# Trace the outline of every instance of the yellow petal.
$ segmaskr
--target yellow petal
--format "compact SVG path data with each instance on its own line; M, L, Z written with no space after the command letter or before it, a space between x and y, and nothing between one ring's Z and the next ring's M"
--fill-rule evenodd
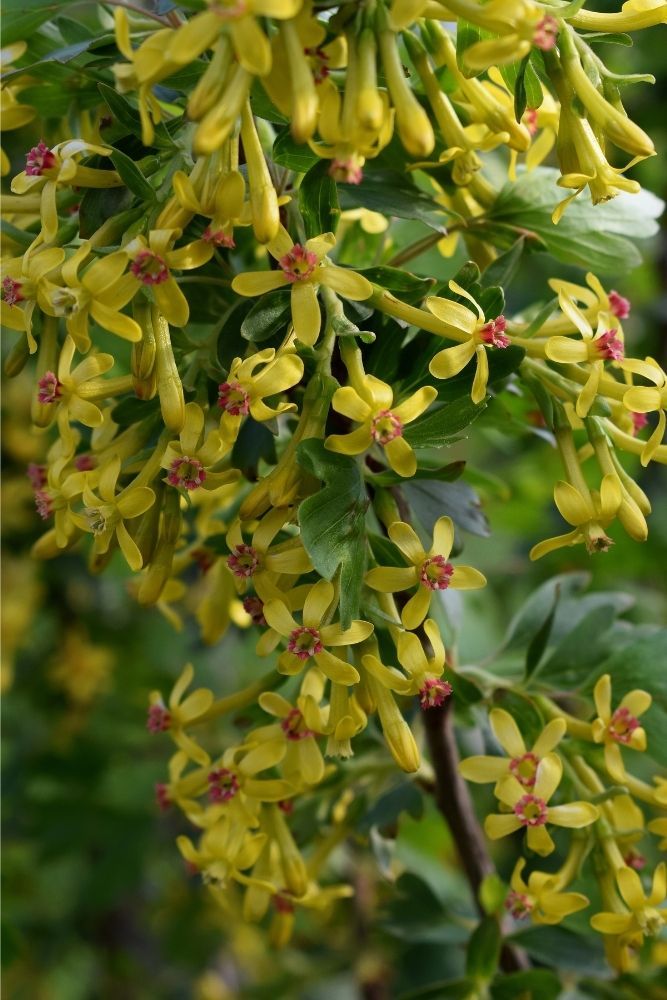
M508 755L514 758L523 756L526 752L525 744L517 724L513 718L506 710L499 708L493 708L489 715L489 721L494 734L498 742Z
M313 346L318 338L321 325L321 314L318 299L314 286L309 282L297 282L292 284L291 297L292 317L296 338L308 346Z
M249 272L236 275L232 282L232 290L238 294L247 297L253 297L289 284L283 270L276 271L269 271Z
M492 840L500 839L514 832L520 828L521 824L517 817L513 814L492 814L487 816L484 822L484 830L487 836Z
M553 852L555 845L548 831L545 826L536 826L532 827L528 826L526 835L528 847L539 855L544 857Z
M581 828L589 825L597 820L599 816L599 809L591 803L585 802L575 802L548 808L548 822L558 826L573 828Z
M319 668L331 681L348 686L359 682L360 676L358 672L353 666L334 655L324 648L322 651L316 654L314 658Z
M434 296L426 297L425 305L436 318L459 331L470 334L475 330L478 320L477 316L469 309L461 304L447 299Z
M554 500L558 509L565 520L573 526L580 526L591 520L595 515L592 505L588 499L569 483L564 481L558 481L554 489Z
M392 412L400 419L402 423L409 423L417 418L424 412L437 396L437 390L427 385L416 392L397 406L393 408Z
M406 558L413 564L419 564L426 558L426 554L420 541L414 529L408 524L404 522L398 521L390 525L388 532L389 536L392 541L401 551Z
M368 571L365 577L365 584L373 589L385 593L399 592L411 588L417 581L416 574L414 568L396 567L377 567Z
M567 725L564 718L557 718L551 720L542 731L532 748L532 751L539 759L554 750L565 734L567 730Z
M388 462L393 471L402 477L409 478L415 474L417 467L416 457L411 447L405 439L399 436L388 442L384 447L384 451L387 457Z
M541 759L537 767L534 789L534 794L546 801L550 799L558 786L562 777L563 766L561 760L556 754L552 753Z
M325 615L333 601L335 592L333 584L326 580L320 579L312 588L308 594L304 603L303 612L303 621L305 626L319 628L322 624Z
M402 622L405 628L411 631L417 628L421 624L428 613L430 606L432 591L420 585L416 592L405 605L402 611L401 616Z
M508 773L508 762L504 758L485 756L473 756L460 762L459 771L466 780L478 783L488 783L497 781Z
M354 271L329 264L318 273L320 282L345 298L356 301L362 301L370 297L373 292L372 284L363 276Z
M429 365L429 371L435 378L447 379L461 372L475 354L475 342L471 341L442 350L434 356Z
M358 422L363 422L370 415L371 409L367 402L362 399L353 387L349 386L338 388L332 397L332 406L338 412L349 418Z
M569 337L561 336L550 337L545 346L545 354L550 360L562 363L578 363L588 360L588 348L585 342Z

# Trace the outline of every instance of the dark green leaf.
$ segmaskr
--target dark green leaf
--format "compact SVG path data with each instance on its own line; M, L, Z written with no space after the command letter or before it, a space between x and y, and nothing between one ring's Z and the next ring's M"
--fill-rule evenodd
M241 335L247 340L257 343L268 339L288 323L291 317L290 290L279 290L265 294L253 305L241 324Z
M83 194L79 208L79 216L80 234L82 239L88 239L109 219L117 216L126 210L132 202L132 196L130 191L123 187L103 189L87 188Z
M360 820L360 829L365 831L374 826L382 830L395 825L401 813L406 812L415 819L420 819L424 811L424 798L413 781L406 780L383 793Z
M231 462L234 467L242 470L247 479L253 481L257 479L257 472L260 460L273 464L277 461L274 436L265 424L257 422L248 416L242 426L232 451Z
M159 412L160 405L158 397L150 400L142 400L131 397L124 400L115 406L111 412L111 419L120 426L129 426L150 416Z
M523 650L545 621L554 605L555 595L558 590L563 597L582 592L590 583L590 575L584 571L559 575L545 582L531 595L509 624L502 648Z
M439 408L405 427L404 437L413 448L437 448L442 447L453 440L458 440L459 433L471 424L486 409L486 403L475 404L468 398L464 398L453 403L445 404Z
M365 515L369 502L357 463L353 459L325 449L322 440L310 439L298 444L297 458L300 465L326 484L320 491L303 501L299 507L299 521L302 541L318 573L329 581L340 569L340 614L342 627L346 629L358 614L365 562Z
M459 67L465 76L470 77L479 75L482 70L472 70L467 67L465 59L465 53L467 49L478 42L496 37L492 32L485 30L478 26L459 17L457 24L456 40L457 62Z
M298 144L293 140L289 127L285 127L275 139L271 156L275 163L299 173L306 173L314 166L320 162L318 157L307 144Z
M528 744L532 745L538 737L544 726L544 721L530 698L524 695L506 688L500 688L494 694L493 700L494 706L504 709L514 718Z
M412 478L414 480L435 480L445 482L451 482L457 479L463 474L466 464L462 459L443 466L431 466L420 460L417 470ZM405 479L391 469L387 469L382 472L374 474L370 477L374 486L386 487L405 483Z
M447 211L410 181L409 177L396 171L376 168L366 168L361 185L343 185L338 189L342 209L361 207L380 212L389 217L396 217L421 221L435 231L446 233L444 218Z
M127 188L138 197L145 201L151 202L155 201L156 195L155 191L148 182L139 168L129 156L117 149L113 149L109 157Z
M517 1000L518 996L525 1000L556 1000L561 995L562 985L557 975L549 970L545 969L533 969L509 974L499 974L494 980L491 986L491 1000Z
M336 233L340 214L337 186L335 180L329 175L329 165L327 161L321 160L308 170L299 187L299 205L303 218L307 237L311 238L327 232Z
M414 303L421 300L433 290L435 279L431 278L420 277L402 269L380 265L359 270L369 281L380 286L398 296L408 303Z
M466 974L477 981L487 982L493 977L496 971L502 940L501 931L499 921L496 916L488 916L481 920L471 937L468 946L466 960Z
M526 654L525 671L525 676L530 677L538 665L543 655L549 640L557 607L561 594L560 587L556 586L554 589L552 606L544 620L532 638L528 646Z
M607 975L609 970L604 957L603 943L600 936L582 935L560 926L533 926L518 932L510 938L527 951L530 956L548 966L556 968L559 972L570 970L584 972L588 974Z
M428 534L432 534L433 527L438 518L444 515L450 516L458 528L486 538L490 533L488 522L481 508L479 498L471 487L462 482L410 481L403 486L402 490L411 508Z
M98 87L101 95L116 122L133 135L140 138L142 131L141 121L138 113L130 103L110 86L100 83ZM174 149L174 143L164 125L159 123L155 128L155 136L153 144L156 148Z
M486 285L498 285L506 289L516 274L525 248L526 242L524 237L520 237L507 251L496 258L486 269L484 273L484 281Z
M435 982L400 995L397 1000L467 1000L474 995L474 982L467 978L461 978Z
M1 34L2 46L9 46L15 42L27 39L44 23L53 17L55 13L71 4L72 0L16 0L5 0L2 13Z
M482 290L478 297L478 301L484 313L486 320L490 320L495 319L503 313L505 305L505 298L503 289L498 285L493 285Z
M614 623L615 617L614 610L608 605L603 605L594 608L587 614L568 632L543 663L536 667L534 676L542 683L564 690L574 690L580 687L597 663L609 653L609 647L605 640ZM556 609L555 603L550 619L550 630L553 625ZM547 636L542 651L543 652L549 637Z

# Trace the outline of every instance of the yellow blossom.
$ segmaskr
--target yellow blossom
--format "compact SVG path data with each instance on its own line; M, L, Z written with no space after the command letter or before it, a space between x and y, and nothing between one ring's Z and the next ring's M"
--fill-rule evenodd
M312 564L299 537L293 536L275 545L273 543L276 536L294 517L294 509L287 507L275 507L265 514L253 533L250 544L244 542L240 520L235 521L227 533L226 540L231 554L227 560L227 565L234 578L234 583L239 594L245 592L251 582L261 600L265 602L281 596L286 582L312 570Z
M603 477L600 492L592 491L585 494L568 482L562 481L557 482L554 488L554 500L562 516L575 529L569 533L547 539L536 544L530 551L530 559L535 560L561 547L584 543L589 553L606 551L613 542L604 531L616 516L622 501L622 496L618 477L608 474Z
M4 85L0 91L0 114L3 132L6 132L20 128L34 119L36 115L36 110L28 104L22 104L16 97L21 88L21 83L17 85ZM27 45L26 41L19 41L4 47L0 51L0 73L4 73L6 68L26 53ZM11 165L6 153L0 147L0 176L5 176L11 170Z
M510 891L505 901L505 907L516 920L529 916L535 924L556 924L561 922L563 918L588 906L590 901L581 893L560 891L559 883L557 875L536 871L530 873L527 881L521 876L527 862L521 857L516 864L510 880Z
M168 731L177 745L186 757L178 759L184 765L187 759L191 759L205 767L211 761L208 755L185 731L187 726L204 714L214 702L213 692L205 688L199 688L184 697L186 691L194 678L194 669L191 664L187 664L172 689L166 706L159 691L154 691L150 693L147 726L149 731L155 733Z
M260 707L266 712L280 720L274 724L254 731L254 738L270 741L276 740L285 745L285 756L281 763L281 768L287 780L297 784L304 782L308 785L318 784L322 779L325 768L324 761L316 737L321 734L310 727L304 715L305 701L303 695L298 698L295 706L276 692L264 692L258 699ZM324 728L322 721L318 719L320 726Z
M623 370L642 376L654 384L650 387L642 386L634 386L625 393L623 399L624 406L633 412L638 413L659 412L657 425L642 449L641 462L644 467L654 457L661 445L667 421L667 376L661 367L653 358L647 357L644 361L629 359L621 363Z
M397 638L397 653L399 661L407 673L407 678L397 670L386 666L375 655L367 654L362 657L363 666L383 685L401 695L419 695L421 708L425 710L442 704L452 691L450 683L441 679L445 666L445 650L437 623L432 619L425 619L424 628L433 656L427 656L423 644L415 633L401 632Z
M293 350L268 348L257 352L247 359L236 358L232 361L227 378L218 387L218 405L221 409L220 432L223 439L230 443L236 440L243 418L248 414L256 421L261 422L269 420L296 408L294 403L283 402L272 408L263 401L267 398L281 394L296 385L302 377L304 368L303 361Z
M597 715L592 724L592 731L594 742L603 744L606 768L613 780L623 783L626 775L620 747L624 746L641 751L646 750L646 735L637 718L650 708L652 699L649 693L640 689L633 690L623 697L616 709L612 710L610 674L604 674L597 682L593 692Z
M188 270L200 267L210 259L212 248L202 241L195 241L175 249L170 248L179 234L179 230L158 229L149 231L148 240L139 235L125 245L124 250L131 260L130 271L138 283L151 288L158 310L169 324L180 327L185 326L189 317L189 307L186 299L172 275L172 270Z
M597 913L591 919L592 927L603 934L629 936L638 935L656 936L665 923L667 911L657 908L665 901L667 886L667 867L662 861L654 871L650 894L645 893L640 876L632 868L626 867L620 868L616 873L616 882L625 906L621 911Z
M0 303L0 318L3 326L9 329L25 332L31 354L37 350L37 343L32 333L32 319L41 285L53 271L61 265L65 257L65 251L58 247L29 251L22 257L3 262L1 267L2 281L2 299Z
M103 424L102 410L90 400L89 396L102 396L104 392L104 382L98 377L113 368L115 360L111 354L91 354L73 368L71 368L76 348L73 339L67 336L61 349L56 373L48 371L39 379L37 397L40 403L45 405L58 404L61 409L61 417L78 421L89 427L97 427Z
M206 490L214 490L237 480L240 476L237 470L214 471L214 467L226 456L227 449L217 430L211 430L203 440L205 416L200 406L193 401L185 405L185 422L178 441L171 441L162 457L161 466L167 470L166 482L170 485L190 492L200 487Z
M537 769L541 760L548 754L552 752L566 733L567 727L565 720L561 718L553 719L546 725L529 751L514 718L505 709L493 708L489 715L489 721L495 737L509 758L485 756L473 756L462 761L459 767L460 772L466 780L483 783L500 781L511 774L525 789L532 789L535 784Z

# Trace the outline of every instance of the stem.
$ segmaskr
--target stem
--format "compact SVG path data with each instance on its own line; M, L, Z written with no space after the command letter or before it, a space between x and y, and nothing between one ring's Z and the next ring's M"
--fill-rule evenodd
M451 232L462 227L455 224L447 230L447 233L436 232L432 232L395 255L388 261L388 266L395 267L400 267L409 261L430 249Z

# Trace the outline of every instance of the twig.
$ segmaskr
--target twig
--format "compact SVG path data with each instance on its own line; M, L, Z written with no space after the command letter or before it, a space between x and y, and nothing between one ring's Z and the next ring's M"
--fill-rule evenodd
M164 27L168 27L174 24L170 20L137 4L132 3L125 0L104 0L104 2L110 6L123 8L156 21Z

